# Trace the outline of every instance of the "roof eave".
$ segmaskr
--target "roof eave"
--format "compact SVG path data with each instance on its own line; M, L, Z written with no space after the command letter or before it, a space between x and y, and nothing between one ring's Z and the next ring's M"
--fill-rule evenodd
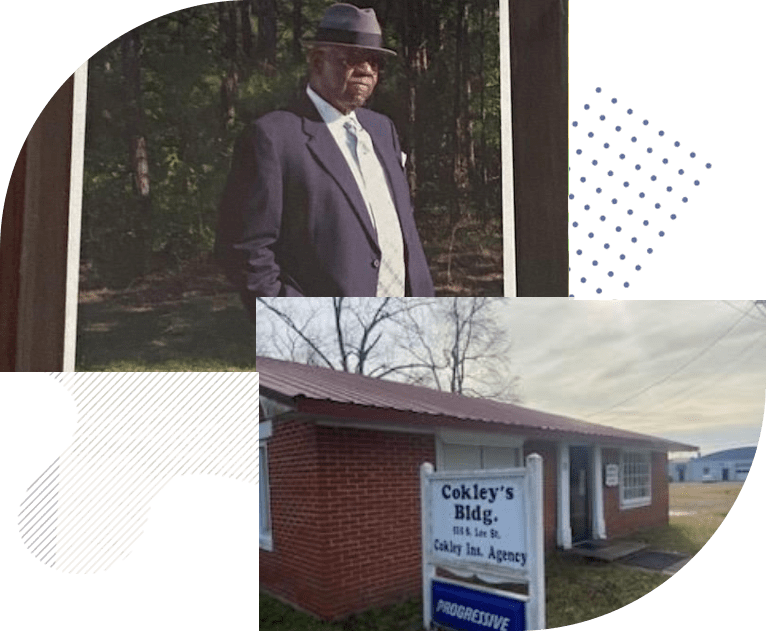
M414 427L431 428L446 426L467 430L479 428L483 431L502 433L514 432L523 435L528 439L568 441L592 444L639 447L666 452L675 452L698 451L697 447L652 436L630 433L636 436L618 436L605 433L589 433L572 431L481 419L468 419L445 415L388 408L298 396L292 399L296 411L306 414L328 415L340 419L351 419L363 412L367 416L374 410L377 414L367 418L374 427L375 419L380 417L379 421L390 421L386 416L394 414L401 420Z

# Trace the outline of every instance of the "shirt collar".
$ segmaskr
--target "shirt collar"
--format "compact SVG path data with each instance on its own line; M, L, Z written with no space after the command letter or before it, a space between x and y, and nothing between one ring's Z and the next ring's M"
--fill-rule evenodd
M358 121L356 115L353 111L346 115L341 112L331 104L324 99L307 84L306 92L308 96L317 109L324 122L329 126L333 126L337 125L342 126L345 122L350 120L354 123L358 125Z

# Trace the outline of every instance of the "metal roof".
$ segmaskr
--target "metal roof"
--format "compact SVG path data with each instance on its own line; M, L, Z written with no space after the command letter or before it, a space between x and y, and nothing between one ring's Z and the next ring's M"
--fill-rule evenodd
M648 446L669 451L697 451L697 447L648 435L581 421L508 403L438 391L430 388L369 377L258 356L255 363L260 376L260 389L263 394L282 401L287 400L299 412L315 412L320 409L326 413L349 417L349 406L408 413L408 419L416 418L419 423L435 425L444 419L506 426L520 433L527 431L537 435L576 436L580 438Z
M701 457L694 460L698 462L706 460L709 461L722 461L745 460L753 460L756 452L756 446L750 447L742 447L715 452Z

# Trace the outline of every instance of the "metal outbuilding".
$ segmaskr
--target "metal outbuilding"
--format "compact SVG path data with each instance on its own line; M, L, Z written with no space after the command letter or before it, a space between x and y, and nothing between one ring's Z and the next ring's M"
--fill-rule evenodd
M672 482L695 482L744 481L751 468L756 452L756 446L749 446L719 451L697 458L669 461L668 474Z

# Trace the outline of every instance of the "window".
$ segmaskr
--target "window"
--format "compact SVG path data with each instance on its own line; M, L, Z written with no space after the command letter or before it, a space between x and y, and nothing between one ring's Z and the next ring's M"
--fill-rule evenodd
M650 454L645 452L634 452L624 451L621 456L620 503L622 508L628 508L642 506L651 504L651 465Z
M519 467L520 461L520 450L516 448L443 444L443 458L441 467L445 470L455 471L466 470L504 469L508 468Z
M523 439L493 436L482 436L478 433L442 432L437 459L437 465L439 469L455 471L464 470L500 469L519 467L522 465L522 449Z
M271 551L273 547L272 536L269 472L268 461L268 440L271 435L271 422L264 422L259 424L259 542L260 548Z

